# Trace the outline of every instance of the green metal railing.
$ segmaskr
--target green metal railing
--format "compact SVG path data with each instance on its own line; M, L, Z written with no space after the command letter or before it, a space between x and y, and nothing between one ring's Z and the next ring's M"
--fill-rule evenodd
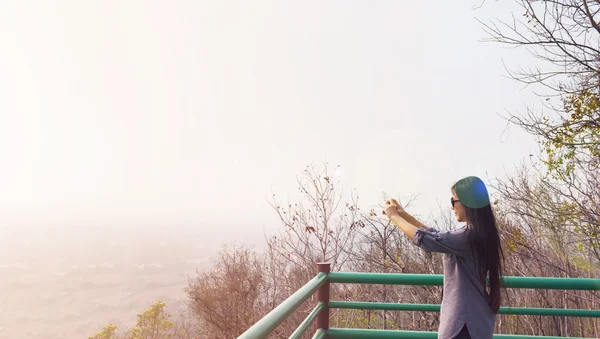
M316 292L318 301L316 306L289 338L297 339L303 335L312 323L316 321L317 329L312 338L317 339L325 338L329 339L344 338L350 339L357 338L393 338L436 339L438 332L333 328L329 328L329 309L355 309L440 312L440 304L408 304L361 302L329 301L329 283L381 284L435 286L441 286L443 282L443 275L412 274L359 273L353 272L330 272L330 265L324 262L318 265L319 272L316 277L311 280L245 332L237 339L256 339L265 338L271 333L311 296ZM575 278L533 277L504 277L503 281L505 288L576 290L585 290L600 291L600 279ZM513 307L512 307L500 307L499 314L550 316L587 317L600 318L600 310ZM519 339L534 338L553 339L566 337L516 335L506 335L496 334L493 338L504 338ZM586 338L568 337L572 339L588 339Z
M326 283L328 278L326 273L320 272L316 277L311 280L287 299L270 312L253 326L237 338L245 338L249 339L266 338L266 336L272 332L284 321L305 301L309 298L322 286ZM319 313L322 312L325 305L323 304ZM297 333L297 337L301 336L303 332ZM305 326L305 330L310 324L310 323Z

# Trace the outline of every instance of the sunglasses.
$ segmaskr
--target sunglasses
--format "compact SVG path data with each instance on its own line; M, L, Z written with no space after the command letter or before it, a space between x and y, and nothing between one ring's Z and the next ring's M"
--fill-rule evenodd
M458 200L454 200L454 198L451 198L451 204L453 208L456 202L460 202L460 200L456 199Z

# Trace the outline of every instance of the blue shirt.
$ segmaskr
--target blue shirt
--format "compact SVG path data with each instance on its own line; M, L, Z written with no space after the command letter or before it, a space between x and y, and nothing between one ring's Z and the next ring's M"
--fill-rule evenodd
M471 337L479 339L492 339L496 319L496 315L488 304L488 299L478 275L475 263L469 251L467 238L468 230L464 227L456 230L440 232L432 228L426 229L418 229L413 239L414 244L427 251L444 253L443 258L444 281L443 286L443 297L440 315L440 324L438 332L438 339L452 339L461 331L462 327L466 324Z

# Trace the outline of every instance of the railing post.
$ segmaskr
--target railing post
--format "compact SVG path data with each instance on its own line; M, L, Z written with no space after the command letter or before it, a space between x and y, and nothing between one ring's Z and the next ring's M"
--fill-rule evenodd
M322 329L326 332L329 328L329 318L330 316L329 312L330 290L330 283L328 279L318 290L317 293L318 302L323 302L323 308L318 315L316 321L316 325L317 329ZM317 263L318 272L322 272L328 275L330 272L330 263Z

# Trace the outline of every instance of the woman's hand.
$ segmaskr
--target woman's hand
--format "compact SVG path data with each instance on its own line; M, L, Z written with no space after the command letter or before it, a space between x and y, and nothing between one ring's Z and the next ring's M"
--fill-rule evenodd
M398 216L405 220L411 224L416 227L421 228L428 230L429 228L419 221L403 209L403 208L397 200L391 199L386 202L386 208L383 213L388 216L391 221L393 216ZM395 207L395 213L393 210Z
M417 231L418 227L406 220L405 217L410 217L395 199L390 200L386 201L386 206L384 210L383 209L383 214L387 216L390 220L396 224L408 238L412 240Z
M401 215L406 212L400 204L396 199L391 199L391 203L396 206L396 208L399 214Z
M403 211L403 210L399 205L395 199L391 199L393 200L387 200L386 203L386 207L383 211L383 214L387 216L390 220L395 216L399 216L399 209Z

